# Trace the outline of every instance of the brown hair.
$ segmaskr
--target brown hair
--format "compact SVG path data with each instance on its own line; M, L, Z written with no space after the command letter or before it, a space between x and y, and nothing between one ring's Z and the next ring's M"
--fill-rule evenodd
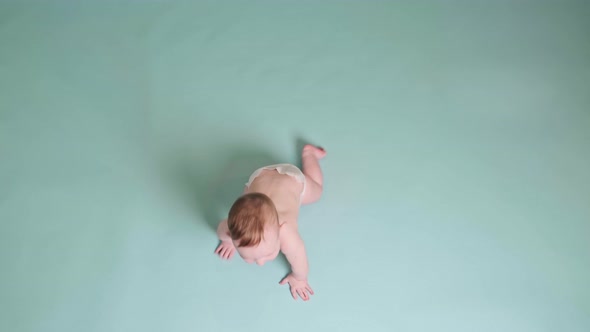
M241 247L249 247L258 245L264 237L264 229L267 224L278 223L278 214L275 206L271 199L266 195L261 193L250 193L242 196L236 200L230 210L227 222L231 238Z

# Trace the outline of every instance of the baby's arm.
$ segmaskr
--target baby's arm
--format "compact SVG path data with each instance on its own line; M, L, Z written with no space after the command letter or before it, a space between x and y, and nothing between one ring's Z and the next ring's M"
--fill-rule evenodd
M227 219L223 219L218 226L217 230L217 234L221 242L214 253L218 254L222 259L228 259L232 258L236 250L232 240L230 236L229 229L227 223Z
M294 226L289 225L285 225L286 228L285 233L282 239L281 248L291 266L292 274L297 280L306 280L309 268L304 243L297 230Z
M306 302L309 298L309 294L313 295L313 291L307 281L309 266L304 243L295 226L289 225L285 225L284 234L281 239L281 249L291 266L291 273L286 278L282 280L280 284L290 283L291 293L294 299L297 299L297 294Z

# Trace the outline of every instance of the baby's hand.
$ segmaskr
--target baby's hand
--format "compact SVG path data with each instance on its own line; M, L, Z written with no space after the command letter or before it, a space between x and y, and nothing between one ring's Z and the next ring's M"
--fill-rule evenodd
M297 294L302 300L306 301L310 299L310 295L313 295L314 293L306 280L297 280L291 273L280 282L281 286L289 282L291 294L296 301L297 299ZM309 291L309 296L308 294Z
M223 259L231 259L233 256L235 252L235 247L232 242L228 241L222 241L217 248L215 252L217 254Z

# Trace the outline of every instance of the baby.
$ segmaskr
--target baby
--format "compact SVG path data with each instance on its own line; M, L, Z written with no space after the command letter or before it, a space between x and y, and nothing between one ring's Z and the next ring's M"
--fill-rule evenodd
M297 295L306 302L314 292L307 282L308 264L304 243L299 234L297 221L301 205L313 203L320 199L323 188L323 177L319 162L326 154L324 149L307 144L302 151L302 171L294 165L286 164L273 165L260 168L251 175L242 195L235 201L228 214L228 218L220 222L217 233L221 242L214 252L224 259L231 259L236 251L246 262L261 265L276 258L279 252L283 253L291 265L291 273L280 282L281 286L288 282L293 299L297 300Z

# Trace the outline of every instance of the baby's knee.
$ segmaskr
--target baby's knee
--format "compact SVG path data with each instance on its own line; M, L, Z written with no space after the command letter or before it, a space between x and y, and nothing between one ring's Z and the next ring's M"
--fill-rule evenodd
M312 180L312 184L310 189L310 201L315 202L319 201L322 195L323 191L323 185L321 185Z

